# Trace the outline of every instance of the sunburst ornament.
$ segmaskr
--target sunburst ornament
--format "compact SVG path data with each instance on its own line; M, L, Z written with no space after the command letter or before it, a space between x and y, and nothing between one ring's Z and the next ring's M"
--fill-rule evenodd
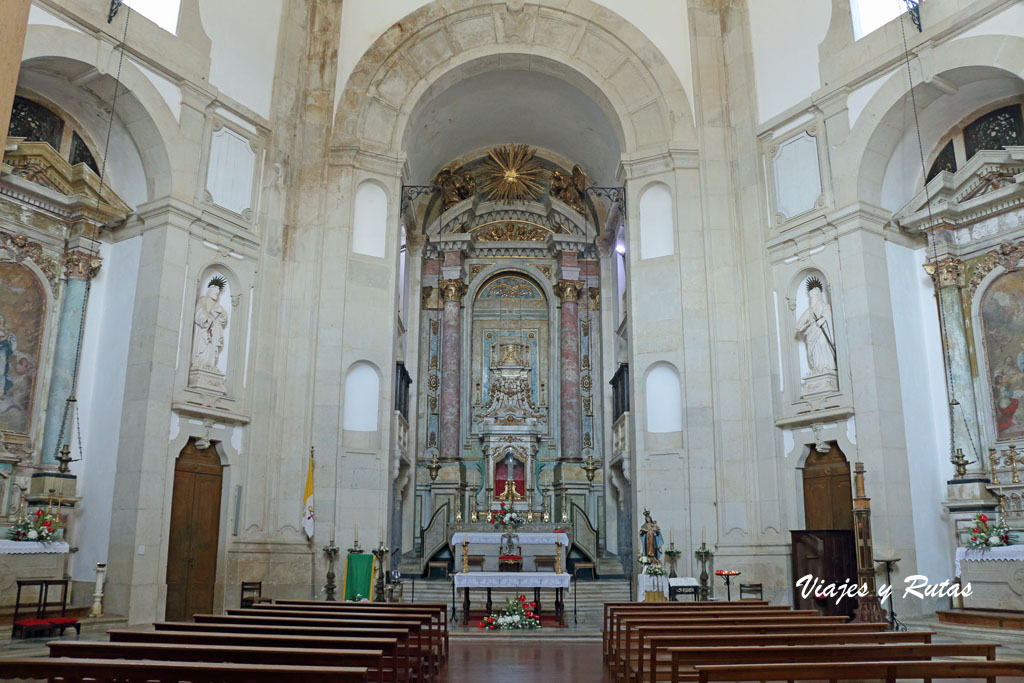
M519 201L536 199L544 190L540 184L541 165L534 157L534 151L527 145L512 144L507 146L491 149L482 167L482 191L493 200L508 203Z

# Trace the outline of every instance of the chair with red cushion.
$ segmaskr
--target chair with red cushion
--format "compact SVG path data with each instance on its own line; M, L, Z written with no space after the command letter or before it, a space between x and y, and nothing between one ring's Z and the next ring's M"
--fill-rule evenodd
M54 626L47 620L41 618L42 604L44 600L44 580L18 580L15 608L13 617L12 638L20 635L23 639L40 634L49 635L53 632ZM33 595L32 587L37 589Z
M40 617L47 620L51 625L53 629L58 629L62 636L68 627L74 627L76 634L80 634L81 625L77 618L66 616L66 609L69 583L67 579L59 580L45 580L44 583ZM60 615L47 618L46 613L47 609L60 607ZM50 588L59 589L59 598L50 600Z

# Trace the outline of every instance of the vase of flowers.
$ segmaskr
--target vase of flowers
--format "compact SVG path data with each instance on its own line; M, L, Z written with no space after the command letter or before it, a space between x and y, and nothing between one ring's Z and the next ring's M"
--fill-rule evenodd
M39 508L34 514L27 517L22 517L10 528L11 537L16 541L39 542L48 542L56 539L59 532L58 517Z
M507 598L505 609L492 613L480 621L477 628L491 630L516 630L537 629L541 628L540 618L533 611L536 607L536 602L527 602L525 595L520 595L515 598Z
M988 516L982 513L977 513L971 531L970 541L967 547L977 550L985 550L995 547L1010 545L1015 540L1009 527L1002 521L997 522L989 520Z
M507 509L505 503L501 503L498 510L492 512L492 525L497 530L505 530L516 531L525 521L523 516L511 509Z

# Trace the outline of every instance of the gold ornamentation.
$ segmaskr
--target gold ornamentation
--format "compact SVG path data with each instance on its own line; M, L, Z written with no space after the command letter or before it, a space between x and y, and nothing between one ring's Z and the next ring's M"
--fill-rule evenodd
M581 380L581 387L584 392L589 393L592 388L592 380L590 375L584 375Z
M427 444L428 448L431 447L435 447L437 444L437 437L436 432L430 432Z
M429 396L429 410L431 414L438 414L437 400L437 396ZM436 435L432 435L432 437ZM436 439L435 444L436 446Z
M52 291L56 291L61 275L60 263L57 258L44 252L42 245L30 240L25 234L12 234L0 231L0 248L7 251L12 261L19 264L27 258L37 265L49 282Z
M70 279L80 279L91 280L98 272L101 266L102 261L98 255L76 250L64 253L62 260L66 276Z
M600 304L600 290L597 286L588 288L588 293L592 301L595 308L599 308Z
M975 292L987 275L999 265L1008 270L1016 269L1022 256L1024 256L1024 242L1015 243L1005 242L999 245L998 249L987 253L975 268L967 285L969 297L973 298Z
M490 297L511 298L534 298L535 288L525 281L515 278L502 278L487 286L485 295Z
M431 391L436 391L439 387L439 379L437 375L431 374L428 378L428 389Z
M589 354L584 354L582 360L581 369L586 370L591 370L591 363Z
M430 322L431 334L436 335L439 330L439 321L436 319L431 319ZM433 367L436 367L436 357L432 364Z
M549 279L551 278L552 268L550 264L529 264L536 268L542 273Z
M953 257L948 256L935 262L925 264L924 269L932 278L937 287L941 288L952 287L959 287L963 285L963 275L964 273L963 262Z
M429 369L436 371L438 368L438 358L436 355L432 355L430 360ZM434 322L436 321L431 321Z
M563 303L577 301L580 292L583 286L583 282L576 280L567 280L561 279L555 284L555 289Z
M581 328L583 336L590 336L590 320L583 320L581 323Z
M592 407L592 396L587 396L582 399L584 410L586 416L593 416Z
M574 165L571 174L563 174L561 170L555 170L551 176L550 188L552 196L569 206L580 214L585 214L584 197L587 179L580 165Z
M534 227L518 222L507 222L503 224L493 226L485 230L480 230L475 234L478 241L490 242L499 241L510 242L533 241L544 241L550 232L543 229Z
M433 286L423 286L422 290L421 299L421 304L422 308L427 309L432 308L432 302L434 290Z
M511 479L506 479L504 491L496 497L497 500L514 501L523 499L523 496L516 491L513 480Z
M460 279L441 279L438 283L442 293L443 299L445 303L452 302L461 302L462 296L466 293L467 285Z
M583 447L586 448L593 448L592 434L588 432L584 434Z
M534 157L534 152L529 146L514 144L489 150L488 157L481 168L482 178L482 191L493 200L508 203L515 201L532 200L541 195L542 188L539 182L542 171L541 165Z
M450 165L440 171L433 181L441 189L442 210L446 211L459 202L469 198L475 194L476 184L470 173L464 171L460 173Z

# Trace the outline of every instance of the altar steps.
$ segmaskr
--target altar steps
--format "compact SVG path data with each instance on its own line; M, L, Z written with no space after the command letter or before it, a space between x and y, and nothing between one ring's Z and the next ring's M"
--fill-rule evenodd
M604 602L627 601L631 598L629 583L625 579L591 580L582 579L573 583L572 592L565 596L566 621L572 626L573 622L574 598L577 624L593 626L600 630ZM450 580L416 580L414 600L411 581L405 579L403 589L403 597L406 602L443 602L450 605L452 601L452 584ZM504 606L506 598L513 598L518 595L518 591L493 589L492 594L493 609L497 610ZM474 591L472 610L474 614L483 609L484 591ZM462 594L455 598L461 616ZM545 610L553 610L553 604L544 604ZM542 594L545 599L549 599L550 590ZM532 600L532 594L526 595Z

